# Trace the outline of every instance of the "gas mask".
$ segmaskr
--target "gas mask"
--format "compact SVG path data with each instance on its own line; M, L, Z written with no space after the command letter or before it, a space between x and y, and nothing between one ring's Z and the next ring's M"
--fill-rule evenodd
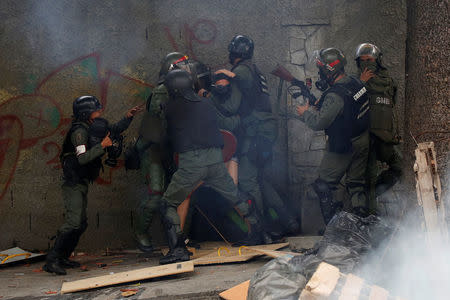
M315 84L316 88L320 90L320 91L324 91L327 90L330 84L329 83L329 78L322 69L319 69L319 73L318 73L320 78Z
M213 95L217 97L221 100L223 100L228 99L231 95L231 84L222 85L214 84L211 87L211 91Z
M374 73L378 71L378 63L375 61L364 61L360 60L359 63L359 68L361 72L365 70L366 68Z

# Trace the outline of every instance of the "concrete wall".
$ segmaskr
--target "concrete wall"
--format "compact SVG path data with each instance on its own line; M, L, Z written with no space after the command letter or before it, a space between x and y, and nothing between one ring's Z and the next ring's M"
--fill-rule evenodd
M406 132L415 136L418 142L434 140L438 158L437 163L441 176L445 176L443 182L447 182L448 175L450 119L449 114L450 100L449 75L450 69L448 52L450 33L450 18L449 1L428 1L412 0L408 8L408 14L407 73L408 82L406 91L406 95L408 104L405 108L405 115L409 116L405 122ZM410 134L406 140L407 162L412 162L415 147L415 143ZM406 175L412 177L412 169Z
M207 63L214 69L227 67L227 45L232 36L239 33L251 36L256 43L255 61L266 75L278 64L284 65L300 79L309 76L315 78L317 72L308 61L314 49L330 46L340 47L348 56L349 70L354 71L352 56L357 43L373 41L384 50L387 63L400 86L399 112L403 111L406 11L405 1L306 0L190 1L91 1L0 1L0 250L15 245L26 248L45 249L63 219L60 189L61 171L58 159L63 137L70 125L71 101L81 94L93 94L99 96L106 107L105 116L112 121L118 120L128 107L144 102L157 78L160 61L166 53L177 50ZM276 100L278 78L268 75L274 110L280 118L280 132L272 174L276 185L288 192L293 202L302 204L305 231L312 233L317 230L321 220L316 203L304 197L305 185L314 178L323 148L324 137L322 133L313 133L297 120L283 117L296 103L286 95L285 89L280 101ZM128 247L132 245L131 217L138 198L146 194L139 172L125 172L122 166L114 169L106 168L98 183L90 187L88 212L89 228L80 243L80 248ZM129 142L135 137L139 121L138 117L126 134ZM158 226L155 230L157 240L162 241Z
M449 75L450 71L448 50L450 37L450 5L448 0L425 1L421 0L411 0L408 4L407 66L406 71L407 84L406 89L407 104L405 108L405 155L405 164L410 167L405 169L405 182L410 189L415 183L412 166L415 160L414 153L417 142L434 141L437 154L437 165L443 187L444 198L448 219L450 215L449 190L450 179L449 175L450 147L449 137L450 131L450 102ZM409 206L416 205L415 196L413 193L409 199ZM411 136L415 136L415 142Z

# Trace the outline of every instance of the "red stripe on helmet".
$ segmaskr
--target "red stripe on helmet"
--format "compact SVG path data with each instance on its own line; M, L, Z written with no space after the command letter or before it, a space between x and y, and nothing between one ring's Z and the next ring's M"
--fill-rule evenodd
M332 67L333 67L339 63L340 63L340 60L338 59L333 62L329 63L329 66Z
M186 55L182 57L174 62L173 65L177 65L176 64L186 60L188 59L188 56Z

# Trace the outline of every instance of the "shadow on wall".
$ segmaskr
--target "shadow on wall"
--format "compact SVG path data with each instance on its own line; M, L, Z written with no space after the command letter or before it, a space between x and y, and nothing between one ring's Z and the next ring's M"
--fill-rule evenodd
M72 100L81 95L90 94L98 96L104 107L106 118L118 119L118 111L121 115L129 107L144 103L151 91L152 85L110 70L102 70L100 62L101 54L95 53L86 56L80 57L62 65L37 84L32 93L18 96L9 99L0 105L0 200L3 198L14 175L21 151L35 147L40 140L46 138L47 142L42 145L41 149L33 149L33 151L40 151L40 155L46 160L45 164L51 169L61 169L59 158L63 138L70 127L72 111ZM96 182L100 184L111 184L111 173L123 166L123 161L120 161L117 167L108 169ZM139 122L134 122L132 127L138 126Z

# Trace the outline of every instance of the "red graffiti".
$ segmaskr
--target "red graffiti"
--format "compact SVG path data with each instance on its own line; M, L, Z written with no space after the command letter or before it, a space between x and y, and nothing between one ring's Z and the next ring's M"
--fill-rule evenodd
M0 117L0 199L3 197L11 181L16 168L20 150L20 143L23 133L23 127L20 119L12 115L4 115Z
M51 141L52 142L47 142L42 146L42 150L47 154L53 155L51 159L46 162L47 165L53 165L53 169L61 169L61 165L59 157L60 157L61 151L61 147L58 143ZM53 151L50 150L53 149ZM53 154L50 153L52 152Z
M202 19L198 21L191 26L187 24L184 25L185 33L185 41L187 48L188 53L192 58L197 59L196 55L193 48L193 41L194 41L200 44L206 45L214 42L216 38L217 33L217 29L215 25L212 21ZM200 35L199 32L203 33L203 35Z
M179 46L171 32L170 28L166 26L164 29L166 36L172 47L174 51L182 51L179 49L184 48L187 55L192 58L198 60L198 56L194 48L195 44L205 45L209 45L214 43L217 37L218 31L216 24L213 21L205 19L199 19L191 25L186 23L182 25L183 30L184 42L183 48ZM223 62L211 68L214 69L224 68L227 64L227 62Z
M116 117L118 108L125 110L133 105L142 104L145 100L153 86L140 80L109 70L102 69L100 53L92 53L69 61L61 65L51 72L40 81L32 94L25 94L13 97L0 104L0 200L3 198L13 178L21 150L28 149L35 151L42 151L46 158L45 164L53 170L58 170L62 167L59 162L60 146L71 121L73 99L84 94L96 95L100 100L105 108L105 117ZM190 25L185 23L181 27L184 33L184 45L178 45L169 28L164 28L167 38L175 51L185 48L187 54L196 60L198 47L213 44L216 39L218 32L217 26L210 20L200 19ZM102 184L110 184L112 180L112 174L123 166L122 160L117 168L108 168L96 182ZM43 143L41 147L35 147L39 142ZM215 67L223 67L226 63ZM108 105L111 100L114 105Z
M131 106L141 104L146 100L147 90L154 86L140 80L111 71L101 69L100 54L93 53L70 61L61 65L39 82L33 94L25 94L8 99L0 105L0 200L4 196L13 178L19 158L20 151L29 148L35 151L36 144L45 139L44 143L37 151L42 151L47 158L44 163L54 170L61 169L59 158L61 151L62 140L70 125L72 112L72 100L83 94L90 94L98 96L106 110L105 115L108 119L108 110L111 111L109 115L115 117L117 108L125 110ZM113 172L119 169L124 164L122 162L118 167L107 170L97 182L110 185ZM114 108L108 109L108 101L110 97L114 100ZM69 82L68 88L62 88L65 82Z

